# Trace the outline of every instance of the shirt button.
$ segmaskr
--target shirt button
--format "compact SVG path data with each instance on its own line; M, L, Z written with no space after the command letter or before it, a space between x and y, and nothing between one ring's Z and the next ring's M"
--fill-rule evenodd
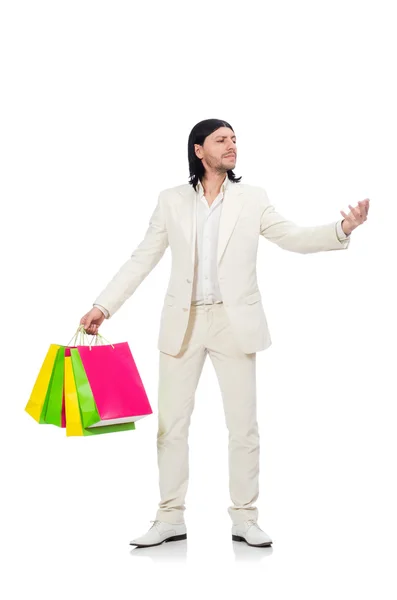
M189 283L191 283L191 279L188 278L185 280Z

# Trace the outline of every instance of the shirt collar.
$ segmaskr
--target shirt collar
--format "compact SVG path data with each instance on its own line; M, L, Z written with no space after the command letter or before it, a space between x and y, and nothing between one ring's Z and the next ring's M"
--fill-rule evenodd
M226 174L225 178L222 184L221 189L221 191L223 195L226 189L227 189L229 181L228 175ZM198 185L197 190L199 194L199 195L201 198L204 194L204 189L202 185L200 178L198 181Z

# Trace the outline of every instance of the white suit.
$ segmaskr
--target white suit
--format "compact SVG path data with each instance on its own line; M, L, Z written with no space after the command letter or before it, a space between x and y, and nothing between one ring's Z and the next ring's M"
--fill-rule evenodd
M257 282L256 263L259 235L263 236L286 250L302 253L347 249L350 241L341 228L341 221L310 227L299 226L280 215L270 203L265 190L260 187L229 181L226 177L220 193L209 210L198 203L206 202L201 184L197 193L189 183L165 190L160 193L144 239L95 301L107 316L112 316L131 295L159 261L169 245L172 253L172 270L162 310L158 343L160 355L158 406L159 410L158 455L161 500L156 518L173 523L183 523L184 504L188 483L188 429L194 405L195 393L206 356L210 356L220 385L229 435L229 483L232 502L229 513L234 523L258 518L258 510L254 505L259 493L259 434L256 416L256 352L270 347L271 339Z

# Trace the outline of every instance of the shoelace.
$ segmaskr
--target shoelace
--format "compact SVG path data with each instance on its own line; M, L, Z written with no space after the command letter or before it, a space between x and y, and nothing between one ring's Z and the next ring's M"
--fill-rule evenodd
M153 524L151 528L153 528L156 524L160 522L159 520L154 520L152 521L153 520L149 521L153 523Z
M250 519L245 522L250 526L254 525L259 529L260 529L258 524L255 519Z

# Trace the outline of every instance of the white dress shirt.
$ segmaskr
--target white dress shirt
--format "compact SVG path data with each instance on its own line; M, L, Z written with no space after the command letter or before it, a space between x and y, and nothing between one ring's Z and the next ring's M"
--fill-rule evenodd
M229 183L229 180L226 174L219 193L210 206L204 194L204 190L201 182L199 179L196 195L197 231L196 240L196 254L193 285L192 297L191 304L203 304L222 303L222 297L218 282L217 261L217 250L219 226L224 197L226 191Z
M225 194L229 184L229 180L226 174L219 193L210 206L204 194L204 190L200 180L197 187L196 198L197 224L196 247L196 256L194 274L192 297L191 304L202 304L223 303L218 281L217 262L217 249L220 218ZM336 223L336 232L337 236L340 241L347 239L341 225L342 219ZM109 318L109 314L106 308L94 303L94 306L100 309L104 314L106 318Z

